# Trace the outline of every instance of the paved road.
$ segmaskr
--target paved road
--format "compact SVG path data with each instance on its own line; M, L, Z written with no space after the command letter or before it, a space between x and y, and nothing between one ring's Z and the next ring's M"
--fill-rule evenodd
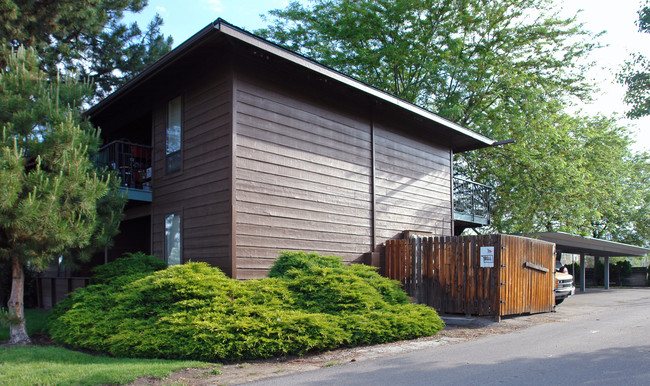
M566 300L554 315L559 318L559 322L546 323L502 335L494 335L459 344L441 346L374 360L359 362L255 382L254 385L501 385L650 385L650 289L613 289L609 291L589 290L585 293L576 295Z

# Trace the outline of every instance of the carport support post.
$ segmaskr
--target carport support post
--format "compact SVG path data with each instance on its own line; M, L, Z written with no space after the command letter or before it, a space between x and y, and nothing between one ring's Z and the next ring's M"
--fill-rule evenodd
M580 290L581 292L585 292L585 284L586 280L585 275L586 270L585 263L585 254L581 252L580 257Z
M605 290L609 290L609 257L605 256L607 257L604 257L604 288Z

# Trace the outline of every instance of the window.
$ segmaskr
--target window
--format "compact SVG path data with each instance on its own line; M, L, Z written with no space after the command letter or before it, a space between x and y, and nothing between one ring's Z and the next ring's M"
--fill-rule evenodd
M181 217L177 214L173 214L165 216L165 261L170 265L176 265L181 264Z
M168 102L167 117L166 140L166 172L169 173L179 171L181 167L181 124L182 120L181 113L182 107L181 98L180 96Z
M59 256L58 260L57 271L57 277L66 277L66 265L64 261L63 256Z

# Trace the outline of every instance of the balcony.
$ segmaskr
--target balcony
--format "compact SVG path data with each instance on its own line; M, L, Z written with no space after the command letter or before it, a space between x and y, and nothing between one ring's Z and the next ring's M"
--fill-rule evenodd
M107 167L109 170L116 171L121 180L120 184L122 189L129 200L151 202L152 198L151 186L152 166L152 151L150 146L135 144L125 140L117 140L109 143L101 148L97 157L97 165L100 167Z
M454 177L453 182L454 223L454 233L459 236L465 228L474 228L482 226L489 225L491 213L490 200L491 188L487 186L465 179Z

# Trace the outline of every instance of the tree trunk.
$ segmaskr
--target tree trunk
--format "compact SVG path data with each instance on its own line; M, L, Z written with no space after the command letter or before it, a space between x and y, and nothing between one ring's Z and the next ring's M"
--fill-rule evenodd
M31 344L31 341L27 333L26 329L24 313L24 305L23 301L24 297L24 274L23 269L16 256L12 256L12 285L11 294L8 303L8 310L10 319L10 335L9 344L22 345Z

